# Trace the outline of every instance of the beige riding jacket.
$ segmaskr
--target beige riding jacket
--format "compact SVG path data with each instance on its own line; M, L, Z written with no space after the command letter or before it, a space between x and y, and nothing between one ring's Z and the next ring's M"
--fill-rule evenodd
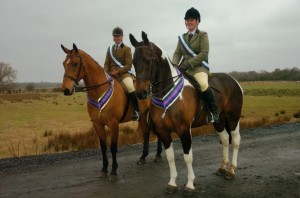
M115 46L114 45L113 55L123 66L122 68L116 65L111 58L110 54L109 49L107 50L106 57L104 65L104 70L107 72L114 71L112 70L117 70L122 80L127 77L132 77L130 76L132 75L127 72L130 71L132 66L132 57L131 48L127 46L122 43L119 49L115 50Z

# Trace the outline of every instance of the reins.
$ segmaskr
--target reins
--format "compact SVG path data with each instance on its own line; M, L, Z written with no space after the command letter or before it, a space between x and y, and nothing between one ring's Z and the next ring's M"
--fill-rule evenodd
M151 83L150 87L151 93L152 96L156 96L156 97L160 94L168 90L175 85L171 84L166 87L160 91L156 93L153 93L152 88L152 87L157 86L160 84L172 79L177 78L174 82L175 84L179 79L180 81L180 77L183 75L181 74L178 75L173 77L172 77L162 81L158 82Z
M152 50L151 51L151 57L148 59L150 59L152 63L151 64L151 74L148 78L144 77L135 77L138 79L142 79L142 80L150 78L150 84L149 91L152 96L157 96L162 93L170 89L174 85L171 83L172 84L170 84L162 90L156 93L153 93L152 88L156 86L158 86L171 80L176 78L176 80L172 83L175 83L179 80L182 75L182 73L178 74L180 75L173 76L169 78L165 79L161 81L155 81L152 79L153 75L153 70L155 63L156 62L158 58L154 55L153 51L153 47L151 42L150 45L150 47L146 46L142 46L136 47L136 49L140 48L144 48Z
M74 91L77 92L84 92L95 89L104 85L108 83L112 83L110 82L114 79L111 78L110 79L106 81L103 83L97 85L89 86L82 87L76 86L74 87Z
M156 82L152 82L153 87L154 86L158 86L156 85L163 83L172 79L177 78L175 81L177 81L180 76L182 76L182 74L180 74L178 75L173 77L160 81Z

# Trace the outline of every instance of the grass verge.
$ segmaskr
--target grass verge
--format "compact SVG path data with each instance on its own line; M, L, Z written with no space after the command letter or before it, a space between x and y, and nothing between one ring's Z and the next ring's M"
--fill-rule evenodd
M40 93L38 94L22 94L0 95L0 158L25 156L68 151L95 148L99 147L98 137L92 127L86 108L86 95L82 93L76 93L75 95L67 97L56 93ZM300 122L300 107L299 102L300 96L296 94L289 95L292 93L299 92L300 85L293 82L252 82L248 83L240 83L245 91L244 102L240 127L242 129L259 127L290 122ZM120 125L119 144L124 145L134 144L142 142L142 134L138 129L137 122L130 122ZM192 129L193 136L209 134L215 133L211 124L200 128ZM277 94L275 87L279 90L288 90L286 95ZM256 90L265 90L259 93L267 93L264 95L258 95ZM156 141L156 137L152 134L151 141ZM109 129L108 131L108 145L109 143Z

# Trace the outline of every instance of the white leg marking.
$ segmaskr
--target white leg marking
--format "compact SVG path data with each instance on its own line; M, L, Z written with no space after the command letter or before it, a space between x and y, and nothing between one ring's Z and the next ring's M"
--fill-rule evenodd
M226 167L229 161L229 135L225 129L220 133L219 134L223 147L223 160L221 165L221 169L226 169Z
M166 156L169 164L170 172L170 180L168 184L172 186L177 187L176 180L177 176L177 172L175 162L175 158L174 153L173 144L172 142L169 148L165 150Z
M241 139L240 134L239 122L236 128L236 129L231 132L232 138L232 143L233 151L232 155L231 170L233 167L232 173L234 173L234 168L238 167L237 166L237 162L239 147Z
M186 163L188 171L188 181L186 185L187 188L191 189L195 189L193 182L194 182L195 176L192 165L193 160L192 147L189 152L189 154L184 154L184 159Z

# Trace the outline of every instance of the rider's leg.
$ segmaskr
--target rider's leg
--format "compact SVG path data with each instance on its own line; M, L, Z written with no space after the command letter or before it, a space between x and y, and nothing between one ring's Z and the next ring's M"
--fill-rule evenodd
M207 104L209 109L212 114L213 118L212 122L219 123L220 123L220 120L218 111L214 95L211 89L208 84L208 74L204 72L199 72L194 75L194 77L199 84L203 97L203 98Z
M131 77L127 77L122 80L122 81L126 87L129 93L129 96L131 101L133 105L134 111L132 117L133 120L139 120L139 108L138 101L136 96L134 87L132 78Z

